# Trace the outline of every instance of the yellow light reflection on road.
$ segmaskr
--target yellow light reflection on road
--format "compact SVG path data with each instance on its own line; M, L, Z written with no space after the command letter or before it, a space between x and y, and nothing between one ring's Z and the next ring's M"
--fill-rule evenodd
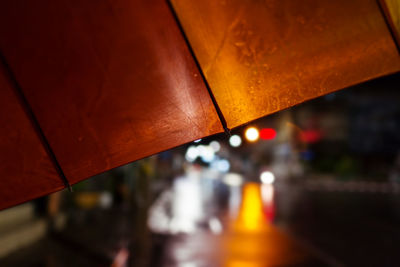
M260 189L260 185L256 183L247 183L243 189L243 193L242 202L239 213L238 218L235 223L235 229L242 231L253 231L264 230L267 226L265 218L263 212L263 206L261 194Z
M293 266L305 259L305 255L304 250L293 243L290 239L271 224L274 214L274 189L272 184L247 183L243 186L242 197L242 201L238 216L233 223L233 228L226 232L223 236L223 249L222 255L224 255L222 267L257 267L280 266Z
M256 262L241 260L231 260L227 262L226 263L225 267L264 267L265 265L265 263L261 262Z

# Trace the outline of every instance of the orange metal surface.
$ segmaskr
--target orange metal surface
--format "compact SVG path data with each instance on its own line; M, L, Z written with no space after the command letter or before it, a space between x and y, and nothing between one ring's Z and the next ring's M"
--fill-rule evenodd
M19 0L2 2L0 6L0 48L14 73L44 132L67 178L72 183L115 167L196 139L223 131L211 100L167 3L161 0L72 1L64 0L57 1L45 0L32 1Z
M4 70L3 66L0 66L0 123L1 127L0 136L0 209L4 208L62 189L64 186L57 174L31 123L25 113Z
M307 0L302 1L280 0L225 0L221 1L207 0L200 1L192 0L172 0L172 4L191 46L227 122L228 127L232 128L269 114L330 92L374 78L396 72L400 70L400 57L377 2L373 0L339 0L335 1Z

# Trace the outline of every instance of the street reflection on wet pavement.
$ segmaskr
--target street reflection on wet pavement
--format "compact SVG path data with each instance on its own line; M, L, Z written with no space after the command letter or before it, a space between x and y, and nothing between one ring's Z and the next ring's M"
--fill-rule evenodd
M282 231L272 224L275 214L274 195L274 185L249 182L242 184L243 178L237 174L226 174L222 179L223 183L213 178L207 170L191 170L185 177L181 177L175 180L171 192L164 192L150 210L149 225L151 230L170 236L163 245L165 249L162 258L163 266L181 266L185 267L206 266L246 267L277 266L318 266L323 263L319 258ZM164 211L172 211L169 215L161 213Z
M296 181L275 180L270 178L259 182L253 182L240 174L215 172L208 168L193 164L183 175L173 178L171 186L164 186L154 198L148 197L146 192L138 189L135 193L137 206L125 202L108 209L72 210L69 224L63 230L50 232L46 237L1 259L0 266L47 266L51 267L78 266L119 266L214 267L311 266L399 266L400 262L397 245L400 241L400 208L400 196L397 184L364 182L318 181L304 178Z

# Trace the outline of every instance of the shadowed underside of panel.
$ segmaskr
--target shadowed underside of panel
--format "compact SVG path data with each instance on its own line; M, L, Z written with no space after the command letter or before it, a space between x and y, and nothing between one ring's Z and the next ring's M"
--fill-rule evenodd
M252 0L248 1L234 0L215 1L211 0L172 0L173 7L218 104L227 122L228 127L232 128L315 97L374 78L400 71L400 58L392 37L376 0L339 0L335 1L307 0L302 1L280 0Z
M0 123L1 127L0 136L0 209L15 205L28 200L62 189L64 185L62 181L58 176L56 171L39 138L33 126L27 116L2 65L0 65Z
M18 0L0 3L0 48L15 76L63 170L71 184L104 171L199 138L223 131L210 97L182 35L166 2L161 0L69 1L40 0L36 1Z

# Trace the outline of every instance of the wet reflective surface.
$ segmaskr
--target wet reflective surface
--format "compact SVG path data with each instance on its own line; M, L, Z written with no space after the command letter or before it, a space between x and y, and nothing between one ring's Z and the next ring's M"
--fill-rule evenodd
M0 2L0 48L1 60L19 96L8 100L22 103L36 129L30 138L35 139L38 134L66 187L97 174L162 151L202 138L226 131L313 98L365 81L400 71L400 57L377 0L295 1L254 0L190 1L144 0L84 1L18 0ZM9 163L9 153L15 158L14 166L35 170L28 174L22 173L20 181L8 167L0 167L7 180L0 189L1 195L8 195L4 201L0 198L0 208L25 201L60 189L63 185L51 178L47 164L24 158L30 149L21 149L18 137L10 140L7 131L1 160ZM317 142L322 135L318 129L304 129L287 120L307 142ZM246 140L256 143L259 137L274 139L274 135L253 132ZM20 126L14 115L5 115L4 124L14 123L15 130ZM229 159L222 158L217 164L226 168ZM396 10L396 5L389 4L388 10ZM236 137L236 148L241 145ZM23 182L28 175L30 183Z
M84 211L75 214L75 222L62 231L55 233L30 246L16 252L0 260L1 266L119 266L274 266L378 266L383 263L393 266L400 262L396 244L400 241L399 214L400 200L400 192L368 191L364 190L362 185L353 185L353 191L341 190L337 187L292 183L259 184L251 182L232 186L207 177L210 173L205 169L198 168L175 180L172 187L160 193L149 209L147 219L138 216L140 211L133 212L123 206L113 208L107 211Z
M26 98L67 179L72 184L105 171L196 139L223 131L211 99L182 35L166 2L162 0L150 1L136 0L70 2L41 0L36 2L23 1L0 2L0 49ZM22 190L20 195L13 196L21 202L27 200ZM31 187L37 196L41 194L41 188ZM38 176L31 179L42 179ZM39 164L34 168L42 168ZM60 187L54 187L53 192Z
M306 100L377 77L393 73L400 70L400 56L377 1L373 0L307 1L273 0L225 0L221 1L209 0L198 1L194 0L171 0L174 8L214 95L230 128L245 124L266 115L300 103Z
M57 173L52 162L42 144L41 140L37 134L35 129L26 113L25 108L20 101L7 74L6 70L0 62L0 123L1 127L0 138L0 175L1 179L0 200L0 209L21 203L25 200L35 198L41 193L50 193L57 189L61 190L64 186ZM20 194L24 196L21 198L17 197ZM39 178L32 180L32 176ZM38 170L37 166L41 166Z
M400 99L398 87L400 75L385 78L336 93L263 119L232 132L232 136L220 135L204 138L102 174L75 185L73 193L63 192L0 212L0 266L251 266L400 266L398 247L400 240L400 145Z
M160 219L161 208L155 206L150 213L150 228L171 235L165 245L167 249L162 256L163 261L169 266L289 266L297 264L305 264L317 260L313 255L273 225L274 215L274 186L270 184L247 183L243 185L230 186L226 184L220 183L213 178L207 177L207 171L203 170L189 172L187 176L176 180L173 194L175 198L170 202L156 202L155 205L170 205L172 212L170 217L165 220ZM213 193L218 193L218 187L225 187L226 192L225 197L215 194L204 194L196 195L193 191L206 191L210 189L210 184L214 185L211 189ZM165 195L160 197L165 199Z

